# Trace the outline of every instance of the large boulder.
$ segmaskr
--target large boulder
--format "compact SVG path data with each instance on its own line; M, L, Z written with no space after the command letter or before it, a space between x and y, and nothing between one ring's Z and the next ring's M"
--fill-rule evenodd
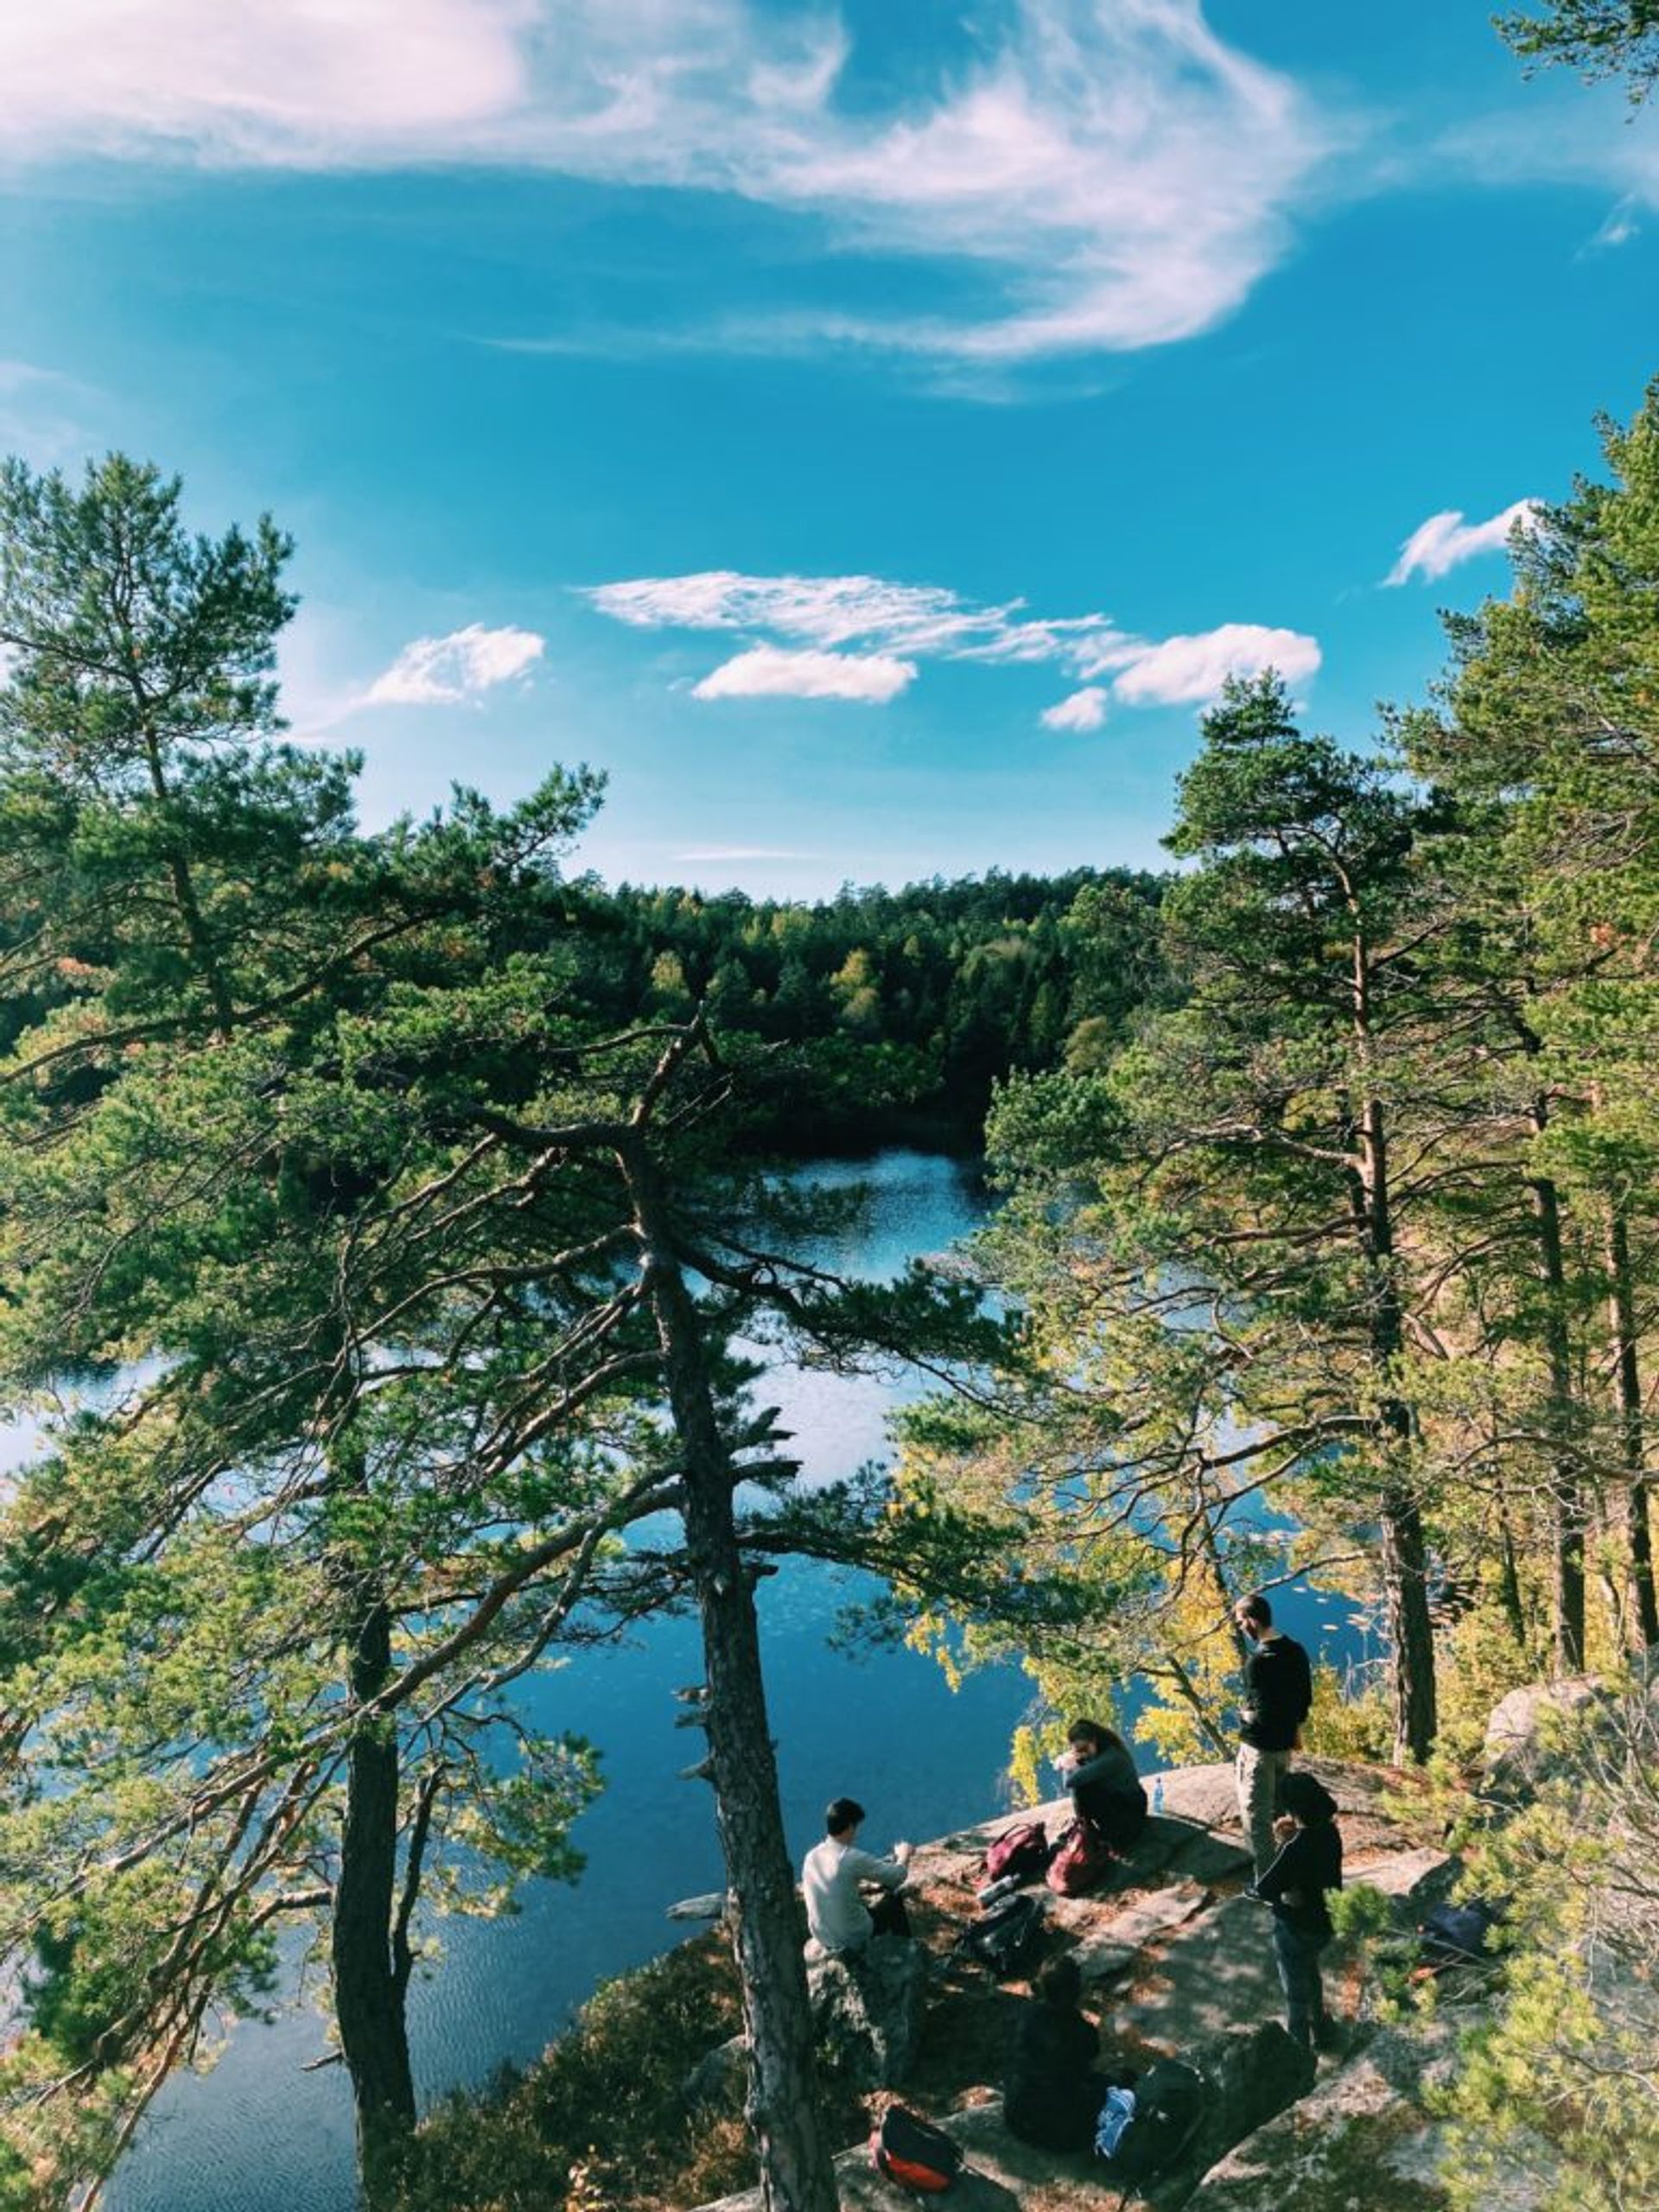
M1571 1764L1560 1749L1562 1730L1573 1716L1607 1695L1604 1686L1592 1677L1580 1676L1549 1683L1529 1685L1509 1693L1494 1709L1488 1720L1484 1745L1489 1789L1503 1797L1522 1798Z
M1433 2212L1450 2200L1444 2176L1452 2152L1446 2127L1425 2108L1433 2090L1445 2086L1457 2063L1456 2031L1451 2024L1437 2021L1408 2033L1383 2032L1310 2095L1243 2140L1208 2170L1182 2212ZM1510 2212L1530 2212L1544 2201L1554 2176L1545 2146L1529 2138L1504 2169L1491 2202Z
M682 2085L682 2094L688 2107L696 2109L708 2106L736 2104L747 2082L749 2050L748 2037L740 2033L708 2051Z
M908 2074L921 2037L928 1971L927 1955L920 1944L906 1937L881 1934L857 1954L825 1955L809 1961L807 1982L820 2060L860 2091L898 2086Z
M1206 2086L1205 2112L1179 2170L1147 2192L1154 2202L1179 2201L1196 2174L1202 2174L1235 2146L1285 2111L1312 2089L1317 2072L1313 2053L1291 2037L1279 2022L1268 2020L1217 2035L1183 2055L1201 2075Z

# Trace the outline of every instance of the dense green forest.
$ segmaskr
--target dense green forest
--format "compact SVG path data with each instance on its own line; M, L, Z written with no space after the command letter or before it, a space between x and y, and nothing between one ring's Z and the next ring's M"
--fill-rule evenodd
M353 757L287 741L274 674L291 546L274 523L194 534L178 484L118 455L72 480L11 462L0 475L0 1362L7 1406L41 1425L0 1510L0 1947L16 2017L0 2064L0 2203L35 2212L86 2201L164 2081L238 2007L276 2001L284 1931L314 1940L353 2093L365 2196L379 2207L563 2202L571 2146L512 2105L419 2130L404 2015L423 1929L445 1910L499 1910L519 1883L571 1870L570 1825L598 1785L593 1745L527 1730L512 1691L528 1672L668 1606L696 1613L706 1674L692 1705L728 1871L753 2150L770 2205L829 2212L836 2202L761 1675L754 1587L785 1552L873 1566L899 1623L957 1666L1014 1653L1056 1715L1143 1677L1156 1693L1144 1732L1172 1757L1226 1742L1241 1588L1303 1573L1372 1609L1386 1633L1381 1675L1319 1684L1312 1746L1397 1764L1479 1842L1525 1942L1447 2097L1472 2148L1453 2198L1481 2202L1483 2146L1529 2129L1560 2160L1554 2203L1613 2212L1659 2171L1651 1891L1659 1764L1651 1725L1594 1738L1576 1788L1499 1820L1477 1795L1479 1726L1503 1690L1544 1678L1649 1684L1659 1629L1650 1498L1659 1332L1659 383L1625 422L1604 424L1602 467L1516 535L1512 589L1452 623L1440 678L1357 747L1312 729L1274 675L1226 686L1175 792L1166 876L1108 869L858 891L815 906L601 886L580 865L603 779L573 765L505 808L463 788L429 819L361 827ZM984 1147L998 1205L962 1264L880 1287L839 1281L792 1257L816 1217L773 1167L779 1156L899 1136ZM895 1467L804 1498L785 1438L746 1392L757 1337L830 1365L925 1360L938 1387L901 1421ZM1505 27L1522 54L1652 82L1652 11L1588 0ZM599 2161L582 2203L625 2203L626 2172Z
M1130 1014L1163 988L1157 925L1162 879L1142 872L1077 868L1057 879L1001 874L887 889L845 887L835 900L812 905L630 888L600 894L590 912L597 943L610 946L594 983L595 1001L619 1024L643 1014L675 1021L701 1005L728 1037L776 1047L775 1084L798 1071L785 1110L755 1127L754 1141L772 1150L812 1153L912 1139L977 1152L994 1086L1009 1075L1103 1056L1121 1036Z
M1515 543L1515 589L1452 627L1449 667L1430 704L1391 715L1369 753L1306 730L1275 677L1228 684L1177 792L1170 878L990 879L800 907L604 889L568 867L601 788L578 768L503 812L462 790L442 816L365 834L352 812L353 761L283 742L271 672L289 545L274 526L189 537L175 484L118 458L73 484L12 465L0 481L0 864L3 882L0 1351L12 1401L47 1417L0 1527L8 1794L0 1827L4 1938L29 2018L4 2062L8 2202L45 2205L106 2166L216 2008L270 1992L283 1925L319 1926L372 2196L422 2190L404 2008L423 1915L567 1868L569 1825L595 1783L587 1745L526 1734L509 1694L524 1670L665 1604L697 1607L709 1662L701 1722L734 1891L755 2125L779 2202L817 2206L827 2174L755 1635L754 1575L785 1549L875 1565L908 1627L963 1662L1014 1651L1056 1710L1140 1674L1160 1692L1145 1728L1172 1754L1224 1742L1238 1587L1298 1569L1381 1609L1387 1679L1321 1688L1318 1741L1406 1763L1464 1757L1494 1695L1541 1675L1612 1674L1658 1643L1648 1474L1659 1260L1654 1103L1659 392L1605 438L1606 469ZM849 1135L879 1138L889 1113L982 1101L999 1205L969 1268L872 1290L791 1260L804 1215L765 1160L819 1084ZM804 1500L733 1342L760 1331L837 1363L909 1355L958 1380L903 1418L896 1471ZM1652 2125L1638 2099L1576 2122L1587 2171ZM1506 2026L1535 2073L1567 2062L1534 2008ZM680 1540L629 1546L626 1529L669 1507ZM1248 1510L1261 1495L1295 1527L1290 1553ZM1594 1992L1577 1986L1579 2049L1599 2031Z

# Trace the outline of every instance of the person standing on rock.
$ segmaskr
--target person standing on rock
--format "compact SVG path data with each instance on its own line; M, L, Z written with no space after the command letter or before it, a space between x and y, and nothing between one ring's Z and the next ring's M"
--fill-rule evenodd
M1334 1933L1326 1900L1328 1891L1342 1888L1343 1853L1335 1800L1313 1775L1298 1770L1285 1777L1281 1793L1286 1813L1274 1825L1281 1848L1248 1894L1272 1905L1275 1961L1286 2002L1287 2031L1294 2040L1321 2050L1332 2048L1334 2037L1325 2007L1319 1957Z
M877 1857L856 1847L857 1830L866 1816L863 1807L849 1797L838 1797L825 1808L826 1837L805 1855L802 1884L810 1933L826 1953L843 1955L861 1950L874 1934L889 1933L909 1936L908 1913L898 1892L905 1884L912 1848L908 1843L895 1843L891 1857ZM863 1882L878 1885L884 1893L871 1909L860 1891Z
M1258 1592L1241 1600L1233 1613L1236 1628L1254 1647L1244 1668L1245 1691L1240 1707L1242 1723L1236 1770L1240 1815L1258 1878L1264 1874L1276 1853L1273 1824L1278 1809L1278 1791L1313 1700L1310 1662L1304 1646L1274 1626L1268 1598Z

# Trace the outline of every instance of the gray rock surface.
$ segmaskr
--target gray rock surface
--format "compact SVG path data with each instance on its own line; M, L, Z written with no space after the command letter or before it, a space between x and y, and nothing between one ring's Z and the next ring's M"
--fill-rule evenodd
M929 1968L928 1955L920 1944L899 1936L877 1936L856 1955L820 1957L808 1963L809 1995L821 2060L861 2090L896 2087L910 2070L921 2035Z
M1605 1695L1597 1679L1586 1676L1524 1687L1507 1694L1489 1718L1484 1745L1489 1786L1502 1795L1525 1795L1561 1766L1553 1739L1564 1719Z
M747 2074L748 2056L748 2037L738 2034L708 2052L687 2078L681 2092L687 2105L694 2108L710 2104L728 2102L741 2092Z
M1172 1931L1156 1959L1147 1959L1135 2003L1110 2016L1110 2025L1160 2050L1185 2056L1198 2044L1240 2024L1281 2018L1282 1998L1274 1963L1268 1908L1236 1896L1192 1918Z
M1293 2040L1277 2020L1269 2019L1214 2037L1181 2054L1203 2075L1206 2087L1205 2112L1183 2167L1189 2189L1192 2174L1204 2172L1225 2153L1284 2113L1313 2088L1317 2065L1312 2051ZM1160 2183L1155 2195L1166 2196L1178 2176Z
M1101 1980L1127 1970L1147 1945L1192 1919L1205 1905L1206 1892L1196 1885L1186 1883L1159 1889L1147 1897L1116 1912L1101 1925L1098 1919L1079 1936L1072 1953L1086 1983Z

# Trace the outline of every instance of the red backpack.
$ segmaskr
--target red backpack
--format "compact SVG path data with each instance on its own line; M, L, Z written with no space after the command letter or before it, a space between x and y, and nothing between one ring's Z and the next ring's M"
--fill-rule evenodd
M1014 1825L992 1840L986 1851L984 1866L988 1882L1012 1876L1023 1879L1041 1872L1048 1861L1048 1844L1046 1828L1041 1822L1027 1821Z
M871 2160L878 2171L913 2191L931 2194L947 2190L961 2170L964 2160L959 2146L944 2131L897 2104L885 2112L870 2139Z
M1048 1866L1046 1878L1049 1887L1061 1896L1082 1895L1096 1885L1114 1862L1114 1854L1098 1841L1084 1824L1077 1821L1065 1832Z

